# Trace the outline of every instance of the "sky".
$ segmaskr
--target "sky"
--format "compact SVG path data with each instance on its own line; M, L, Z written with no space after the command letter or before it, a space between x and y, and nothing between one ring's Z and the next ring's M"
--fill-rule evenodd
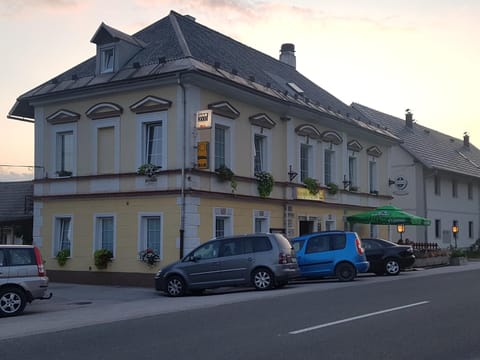
M95 44L89 42L102 22L128 34L132 34L168 15L171 10L195 17L197 22L277 59L282 43L295 43L297 70L315 83L347 104L355 102L404 119L406 108L410 109L417 123L460 139L466 131L473 145L480 147L480 108L477 104L480 64L480 1L474 0L243 0L0 0L0 42L2 50L0 68L3 73L0 82L0 181L27 180L33 178L34 150L34 124L6 118L17 97L96 54Z

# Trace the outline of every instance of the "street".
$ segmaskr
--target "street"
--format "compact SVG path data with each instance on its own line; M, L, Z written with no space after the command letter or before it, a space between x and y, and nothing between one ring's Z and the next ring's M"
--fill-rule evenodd
M480 359L480 345L477 335L480 331L478 301L480 297L480 287L476 285L480 276L480 266L476 265L402 273L396 277L362 276L350 284L327 280L294 284L283 289L264 292L250 291L222 291L201 296L191 296L180 299L167 298L148 289L138 289L147 299L128 297L110 305L105 298L95 305L102 313L79 301L74 309L43 312L38 308L53 306L46 303L30 304L33 310L15 318L0 318L0 356L1 360L20 359L161 359L407 359ZM29 326L29 322L38 324L36 318L41 318L47 328L44 333ZM9 327L13 331L21 325L28 336L7 336ZM117 313L118 322L111 319L113 308ZM60 327L48 329L56 320L60 322ZM69 313L71 321L69 326L66 320ZM96 325L83 326L88 323Z

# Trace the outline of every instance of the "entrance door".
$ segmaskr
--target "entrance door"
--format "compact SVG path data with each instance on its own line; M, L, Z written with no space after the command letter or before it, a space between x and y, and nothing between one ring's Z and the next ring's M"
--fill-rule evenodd
M312 221L300 221L299 224L299 235L309 234L313 232L314 232L314 222Z

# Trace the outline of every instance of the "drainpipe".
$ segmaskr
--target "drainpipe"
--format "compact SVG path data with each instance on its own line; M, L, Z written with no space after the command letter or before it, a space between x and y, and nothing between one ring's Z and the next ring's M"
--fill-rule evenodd
M183 134L182 155L181 178L181 219L179 232L180 240L179 248L179 252L180 260L184 255L184 240L185 218L185 183L186 151L186 133L187 129L186 112L186 90L182 82L181 75L179 72L177 82L180 87L182 91L182 105L183 127Z

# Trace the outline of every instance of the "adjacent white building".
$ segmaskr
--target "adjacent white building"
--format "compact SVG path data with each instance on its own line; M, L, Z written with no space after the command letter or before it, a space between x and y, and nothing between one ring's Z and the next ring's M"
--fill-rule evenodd
M389 184L393 198L392 203L405 210L420 216L429 218L432 222L431 226L407 227L403 237L416 242L435 242L442 247L454 246L467 247L479 239L480 223L480 150L471 144L468 133L464 133L462 140L420 125L414 121L412 114L408 109L404 120L375 110L353 102L352 107L360 112L374 124L394 134L402 140L401 145L391 148ZM451 228L455 223L459 227L456 240Z

